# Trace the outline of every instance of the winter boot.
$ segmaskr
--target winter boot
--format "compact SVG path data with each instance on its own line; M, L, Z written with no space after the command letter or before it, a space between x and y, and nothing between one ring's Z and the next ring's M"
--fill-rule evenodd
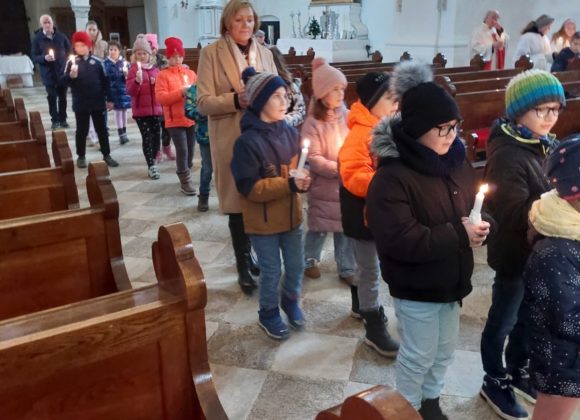
M352 286L351 284L350 288L351 294L351 317L355 318L360 320L362 317L359 309L358 288L357 286Z
M299 305L299 298L291 298L287 296L283 291L281 294L281 301L280 305L282 309L286 314L288 318L289 323L294 329L299 330L303 328L305 324L305 318L303 313Z
M199 212L206 212L209 210L208 199L209 198L208 195L202 195L200 194L198 198L198 203L197 208Z
M229 227L236 260L236 265L239 277L238 278L238 282L243 292L250 295L257 287L257 283L252 276L249 265L251 246L248 238L244 230L242 214L241 213L229 214L229 220L228 227Z
M429 399L423 400L421 406L419 410L419 414L421 415L424 420L448 420L448 418L442 411L439 404L439 397L434 399Z
M167 145L169 146L162 146L162 151L166 156L169 160L176 160L176 157L171 145Z
M191 172L188 170L187 172L181 173L177 173L179 179L181 184L180 190L183 194L193 196L196 194L196 190L193 184L192 178L191 176Z
M360 311L361 314L365 321L365 325L366 333L364 342L374 349L380 354L386 357L395 357L399 348L398 342L392 338L388 332L387 327L383 319L383 315L379 308L372 311Z
M287 326L283 321L280 315L279 308L278 307L268 310L260 309L258 312L259 316L259 320L258 324L266 333L269 337L279 340L283 340L288 338L289 334L289 330Z

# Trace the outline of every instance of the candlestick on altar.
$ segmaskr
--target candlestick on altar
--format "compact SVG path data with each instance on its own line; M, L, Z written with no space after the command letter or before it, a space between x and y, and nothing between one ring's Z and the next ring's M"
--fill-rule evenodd
M479 191L476 195L474 206L470 213L469 218L470 223L475 225L481 223L482 219L481 218L481 212L485 195L488 190L488 184L482 184Z

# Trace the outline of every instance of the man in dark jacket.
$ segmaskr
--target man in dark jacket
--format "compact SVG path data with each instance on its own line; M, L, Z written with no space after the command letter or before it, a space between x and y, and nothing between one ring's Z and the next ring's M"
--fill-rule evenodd
M527 241L528 214L533 202L549 189L549 183L542 170L542 162L555 145L554 138L548 133L556 123L560 109L565 105L564 91L558 79L549 73L541 70L531 70L521 73L512 79L506 89L506 119L499 120L493 127L487 146L487 161L485 179L490 187L490 192L486 198L487 209L497 223L497 233L488 243L488 263L496 272L492 293L492 302L481 340L481 355L485 373L481 395L501 418L510 419L528 418L527 412L515 399L515 391L531 403L535 403L536 392L530 383L528 369L527 328L524 322L526 306L521 304L524 293L523 270L531 249ZM509 334L509 339L505 354L506 364L505 368L502 359L505 341Z
M34 62L38 64L40 68L42 80L48 94L47 98L52 122L52 129L64 128L68 128L66 111L67 107L67 86L60 84L59 80L71 49L71 45L67 37L62 33L57 31L53 24L52 16L46 15L40 16L40 23L41 27L36 32L32 42L31 54Z

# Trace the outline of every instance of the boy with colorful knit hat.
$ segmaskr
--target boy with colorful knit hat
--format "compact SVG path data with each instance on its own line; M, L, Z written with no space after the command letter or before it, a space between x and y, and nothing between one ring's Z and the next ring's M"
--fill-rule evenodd
M580 135L576 135L562 141L545 162L544 170L551 183L555 188L533 203L529 216L530 224L537 233L533 250L524 271L525 289L525 302L529 307L528 316L530 340L530 375L538 393L533 419L571 419L580 403L580 373L577 367L578 349L580 341L580 249Z
M299 304L304 266L302 243L302 205L300 195L309 188L310 178L305 170L301 177L291 175L291 169L296 169L300 150L298 131L286 123L284 119L288 104L286 84L281 77L268 73L256 73L254 67L249 67L241 74L245 84L245 92L250 104L241 121L242 133L234 145L231 169L240 197L245 230L257 255L260 269L259 302L259 326L271 337L280 341L289 337L289 329L280 314L280 306L286 314L290 325L296 329L301 329L306 323ZM281 287L279 285L282 272L280 252L283 258L284 272Z
M485 200L488 211L497 223L497 232L488 243L488 264L496 272L494 280L491 305L481 341L481 356L485 373L481 394L499 416L505 419L528 419L527 411L516 401L515 392L531 403L535 403L537 393L530 381L528 370L528 328L526 324L527 305L522 304L524 292L523 270L531 249L527 239L528 216L532 203L551 188L542 170L542 163L556 146L555 137L550 132L566 102L563 87L556 77L542 70L528 70L514 77L507 86L505 95L506 117L498 120L493 126L487 145L487 162L484 176L490 191ZM505 340L509 337L505 353L506 366L502 363Z
M90 53L92 42L89 35L84 31L74 33L72 37L72 46L77 54L72 61L67 62L63 77L63 83L70 85L76 121L76 132L75 136L77 159L77 167L86 169L87 165L85 154L86 150L86 140L89 130L89 124L92 119L99 140L100 150L107 165L113 167L119 166L117 162L110 156L110 149L108 131L106 125L106 112L113 107L109 83L106 77L102 62Z

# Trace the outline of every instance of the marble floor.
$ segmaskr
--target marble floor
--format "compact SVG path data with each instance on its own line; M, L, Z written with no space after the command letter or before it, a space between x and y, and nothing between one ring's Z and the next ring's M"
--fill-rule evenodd
M304 280L303 306L308 319L307 327L301 332L293 332L286 342L277 342L267 337L257 325L257 295L249 297L241 293L237 280L226 217L218 213L215 192L210 195L210 212L204 213L196 212L197 199L180 194L174 163L167 160L160 164L161 179L154 181L148 179L137 126L130 118L127 131L131 142L120 147L113 117L109 116L112 155L121 165L110 170L120 205L120 224L125 263L134 287L139 287L155 281L151 257L151 246L160 225L175 222L184 222L189 230L196 255L204 271L208 288L208 304L206 309L208 348L212 371L222 403L231 419L313 419L317 412L340 402L347 396L377 384L394 384L394 361L379 356L362 341L364 330L362 323L349 317L350 293L347 285L339 281L333 260L332 241L327 241L321 265L322 277L317 280ZM492 419L497 418L478 395L483 374L479 352L480 336L490 302L492 272L485 262L485 248L476 254L476 269L473 277L474 291L465 299L462 311L460 338L454 361L448 372L442 398L442 406L452 419ZM23 97L28 111L41 111L45 128L51 126L43 87L14 89L13 97ZM390 320L390 331L396 335L396 319L385 283L381 287L382 301ZM88 205L85 183L86 170L74 169L82 203ZM69 109L69 122L73 128L66 131L74 155L74 116ZM101 154L94 148L87 148L88 161L101 159ZM200 159L196 150L194 166L196 185L199 179Z

